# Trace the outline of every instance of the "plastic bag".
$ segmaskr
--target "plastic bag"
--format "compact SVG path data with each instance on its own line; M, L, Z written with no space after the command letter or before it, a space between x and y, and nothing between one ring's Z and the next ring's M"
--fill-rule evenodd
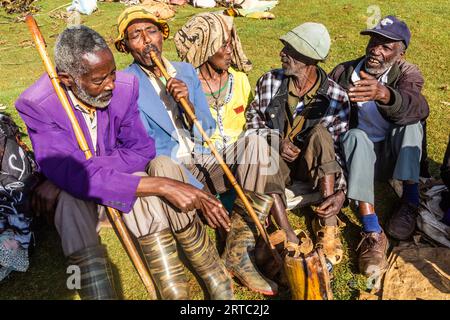
M205 8L212 8L216 6L216 1L214 0L192 0L192 4L194 7Z
M89 15L97 9L97 0L73 0L72 5L67 8L67 11L77 11L83 14Z

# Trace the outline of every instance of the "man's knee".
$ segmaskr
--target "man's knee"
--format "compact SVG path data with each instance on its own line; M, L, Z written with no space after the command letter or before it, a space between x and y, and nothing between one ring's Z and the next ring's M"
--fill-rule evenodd
M394 140L398 144L410 146L416 146L421 149L422 145L423 135L424 135L423 131L423 127L421 123L412 124L396 128L392 130L392 136Z
M317 124L311 128L310 135L311 136L315 137L316 136L323 136L331 138L331 135L328 130L324 126L320 124Z
M343 138L343 143L353 143L366 142L370 141L369 137L368 137L367 133L360 129L356 128L352 129L346 132Z
M264 137L257 135L251 135L245 137L244 143L238 140L235 150L232 151L236 153L237 159L238 164L256 164L265 166L269 164L271 151L269 145L267 141ZM228 153L226 154L227 159L233 159L232 154Z
M59 215L64 214L66 220L72 214L75 218L79 218L79 212L91 213L95 215L97 212L97 205L93 202L84 200L77 198L63 190L62 189L58 196L56 208L55 213L55 220L57 220Z
M151 161L148 166L147 171L150 176L165 177L183 181L185 177L184 178L183 168L178 164L173 161L170 157L164 156L158 156Z
M365 140L369 140L369 138L366 132L360 129L356 128L352 129L350 129L345 135L345 139Z
M331 134L323 125L319 124L318 124L313 127L310 130L306 139L306 143L309 144L316 146L316 148L331 148L334 150L333 140Z
M248 147L252 147L254 146L259 149L259 148L268 146L267 140L263 137L259 135L253 134L252 135L246 136L245 139L245 145Z

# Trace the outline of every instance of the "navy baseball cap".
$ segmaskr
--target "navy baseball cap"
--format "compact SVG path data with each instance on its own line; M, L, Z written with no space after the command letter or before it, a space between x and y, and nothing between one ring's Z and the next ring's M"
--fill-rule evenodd
M368 29L360 32L361 35L369 35L378 34L389 39L399 41L403 41L406 47L408 47L410 41L411 35L410 31L406 23L398 19L394 16L389 15L384 18L372 29Z

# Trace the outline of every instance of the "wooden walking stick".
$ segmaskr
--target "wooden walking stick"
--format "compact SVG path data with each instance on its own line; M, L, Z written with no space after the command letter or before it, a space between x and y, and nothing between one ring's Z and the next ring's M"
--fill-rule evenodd
M256 225L262 237L270 249L275 261L281 265L282 264L282 260L278 252L270 240L266 230L262 225L249 201L227 165L224 161L222 157L218 152L208 136L200 124L195 114L191 109L186 99L180 99L180 103L190 119L197 128L208 145L211 151L219 163L225 174L237 193L237 194L244 204L244 205L250 216ZM150 54L151 58L155 64L160 70L166 80L169 81L171 77L154 51L151 49Z
M86 159L90 159L92 155L83 133L72 109L65 92L60 85L58 76L46 50L46 45L43 37L32 15L26 16L26 22L31 33L37 49L43 62L47 73L62 105L69 118L80 148L85 154ZM115 226L116 234L123 245L139 275L150 296L150 299L157 300L156 292L147 268L143 262L134 244L122 219L120 212L114 208L106 207L108 216Z

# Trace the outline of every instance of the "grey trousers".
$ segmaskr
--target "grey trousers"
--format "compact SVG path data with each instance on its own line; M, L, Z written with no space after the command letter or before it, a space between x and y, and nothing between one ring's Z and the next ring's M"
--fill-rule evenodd
M352 129L347 132L342 139L342 142L348 175L348 186L347 197L354 200L374 204L374 183L375 179L385 181L390 178L402 181L408 181L419 182L420 163L422 148L423 129L421 123L399 127L394 127L383 142L374 143L370 140L365 132L359 129Z
M55 224L61 239L64 255L68 256L75 252L89 247L99 245L99 240L98 233L99 215L104 214L105 208L93 202L81 200L74 197L62 190L58 199L55 215ZM123 214L123 219L131 234L137 238L161 231L170 228L175 232L183 229L193 221L195 216L195 210L188 213L182 213L162 198L154 196L147 197L138 197L131 212ZM136 173L136 175L146 176L145 175L171 178L183 182L188 182L188 179L181 167L173 162L169 157L159 156L151 161L148 167L148 173L142 172Z
M263 194L279 194L284 198L284 193L285 185L289 178L289 170L286 164L281 159L278 152L278 145L275 141L276 146L270 146L265 137L254 134L239 139L220 152L225 162L229 167L238 182L244 190L252 191ZM213 154L205 155L197 154L194 158L194 163L186 164L187 168L199 181L205 185L207 190L213 194L222 193L232 188L220 165L216 160Z

